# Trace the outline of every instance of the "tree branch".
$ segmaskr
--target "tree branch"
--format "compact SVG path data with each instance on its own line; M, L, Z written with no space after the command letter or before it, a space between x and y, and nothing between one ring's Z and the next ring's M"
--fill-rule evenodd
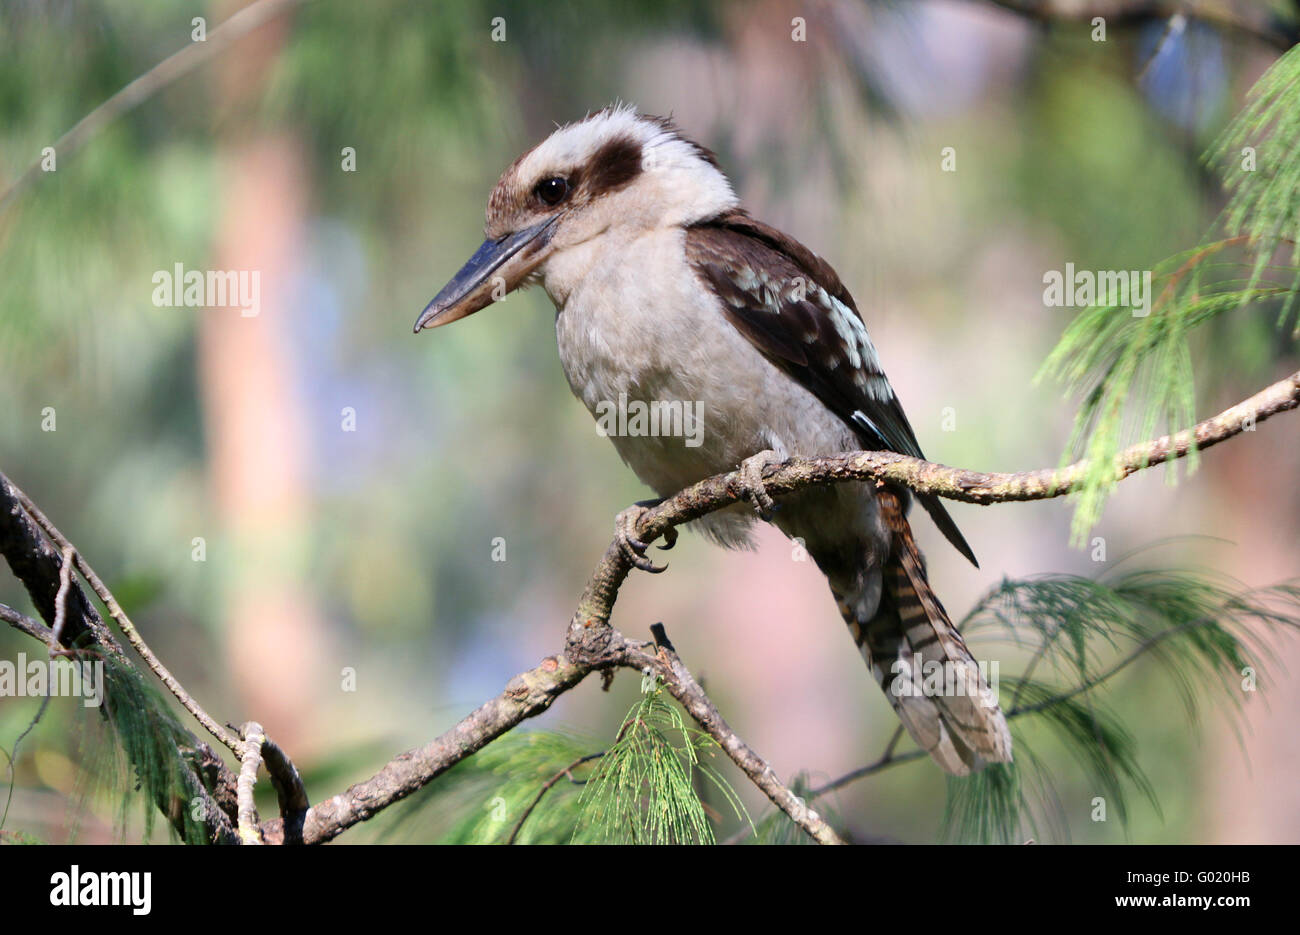
M733 761L768 798L816 841L822 844L841 844L845 843L818 814L780 782L772 768L735 733L684 665L667 639L661 623L651 628L657 638L656 671L671 673L663 679L669 691L706 732L718 743Z
M1092 464L1085 459L1065 467L1014 473L979 472L949 467L896 453L858 451L817 458L796 459L763 468L762 481L769 495L777 496L818 484L866 481L896 483L913 491L980 505L1048 499L1068 495L1086 476ZM1300 370L1188 430L1130 446L1114 458L1114 479L1118 482L1144 469L1186 456L1193 448L1206 449L1251 429L1274 415L1300 406L1300 375ZM648 543L667 534L669 530L735 503L744 497L740 470L702 480L643 512L636 523L636 538ZM607 624L617 591L633 566L614 540L585 588L570 629Z
M15 610L7 605L0 603L0 619L20 631L48 645L53 640L53 630L41 623Z
M1111 26L1136 25L1154 20L1167 20L1180 14L1213 27L1243 34L1284 52L1297 42L1296 27L1286 28L1266 3L1249 0L1243 3L1234 3L1227 0L980 0L1039 23L1089 24L1095 17L1101 17Z
M384 808L407 797L455 765L523 721L544 712L557 697L578 684L595 666L595 662L579 665L560 655L545 658L538 666L512 678L498 696L489 700L426 746L398 755L372 777L310 808L303 821L302 838L304 844L317 844L330 841L348 828L373 816ZM262 824L267 843L279 843L285 838L282 819ZM613 655L600 664L613 665Z
M239 840L242 845L262 845L262 841L254 795L257 774L262 762L262 751L266 738L263 729L257 722L250 721L241 726L240 733L242 739L240 753L241 767L237 783Z
M428 745L396 757L370 779L310 808L295 769L258 729L256 757L248 742L234 744L242 760L241 781L265 754L281 795L282 818L262 823L255 829L267 843L323 843L407 796L526 719L538 715L592 672L625 667L658 676L674 697L756 785L813 839L823 843L842 843L825 821L779 781L769 766L732 730L674 651L660 624L654 627L656 643L629 640L608 624L618 590L633 566L615 538L589 579L568 628L565 650L511 680L500 695L488 701ZM899 484L915 491L981 504L1054 498L1070 492L1087 472L1086 460L1060 469L1004 474L956 469L889 452L850 452L822 458L797 459L764 468L763 479L769 494L779 495L817 484L862 481ZM1150 466L1183 457L1195 446L1205 448L1235 436L1274 415L1300 406L1299 371L1191 429L1128 448L1114 459L1116 481ZM0 547L48 620L57 612L51 599L58 593L60 558L30 525L30 514L62 548L72 547L29 500L0 473ZM743 496L739 471L704 479L639 515L636 536L649 543L678 526L736 502ZM893 740L881 760L813 792L818 796L860 776L921 756L919 751L895 755ZM73 560L122 625L125 616L86 562L72 549ZM251 781L244 780L240 805L241 837L252 831ZM45 635L40 625L6 608L0 617L32 636ZM97 615L88 605L68 620L75 627L81 617ZM70 582L67 598L85 600L78 586ZM127 619L123 631L139 638ZM167 673L159 662L153 671Z
M304 828L305 843L325 841L411 793L525 719L540 713L593 670L622 666L658 673L673 695L771 800L815 839L831 841L835 833L772 775L768 766L733 733L669 647L633 642L608 625L618 590L633 566L616 540L611 543L587 583L570 623L565 653L546 659L539 667L515 677L499 697L488 702L431 744L398 757L373 778L310 810ZM916 491L982 504L1052 498L1068 493L1085 474L1089 462L1082 461L1064 468L1008 474L984 473L952 468L889 452L851 452L823 458L793 460L763 469L763 482L770 494L778 495L816 484L876 480L900 484ZM1202 449L1219 443L1276 414L1300 406L1299 371L1189 430L1130 447L1114 459L1117 481L1150 466L1185 456L1194 443ZM637 537L649 543L670 529L737 502L743 495L739 471L703 480L644 512L637 523ZM894 756L892 750L861 774L915 758L911 753Z
M57 642L69 650L101 653L128 667L130 663L122 649L69 570L65 579L65 561L38 529L24 505L25 495L0 471L0 552L28 593L39 614L50 623L62 618L63 626ZM185 777L192 795L204 801L204 821L210 840L225 842L236 840L228 818L233 812L235 777L210 747L191 734L188 742L179 751L189 770ZM50 647L55 631L1 604L0 619ZM184 807L170 801L155 804L179 832L185 833ZM119 703L114 692L107 693L106 705L111 713ZM64 539L61 548L71 548Z
M74 563L102 601L128 641L147 665L194 718L214 737L238 755L242 746L236 738L204 711L150 649L111 592L71 543L23 492L6 480L8 484L27 513L62 551L64 555L71 555Z
M823 843L842 843L826 823L779 782L771 769L727 724L673 651L662 645L628 639L609 626L590 629L570 638L565 653L545 658L540 665L511 679L501 694L481 706L427 746L397 756L373 777L309 809L303 827L303 843L322 844L421 788L465 758L524 721L545 711L558 696L578 685L589 673L621 667L657 675L666 687L737 765L784 811L812 837ZM261 827L269 844L283 841L283 822L274 819Z
M306 790L298 770L280 747L268 737L264 736L262 748L264 763L276 791L284 832L284 844L302 844L302 829L310 804Z
M63 562L60 553L54 550L34 524L22 505L21 494L4 474L0 472L0 550L16 577L21 581L38 613L45 621L52 623L57 617L56 599L60 588ZM61 639L64 646L72 648L85 643L92 643L125 661L125 654L77 582L72 581L65 610L66 619Z

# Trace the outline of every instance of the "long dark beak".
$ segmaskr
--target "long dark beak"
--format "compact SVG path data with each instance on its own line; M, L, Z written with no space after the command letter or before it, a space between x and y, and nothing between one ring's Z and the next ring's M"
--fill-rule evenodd
M475 253L425 308L415 323L414 332L451 323L482 309L515 288L545 257L544 247L549 243L551 229L558 216L495 240L486 240Z

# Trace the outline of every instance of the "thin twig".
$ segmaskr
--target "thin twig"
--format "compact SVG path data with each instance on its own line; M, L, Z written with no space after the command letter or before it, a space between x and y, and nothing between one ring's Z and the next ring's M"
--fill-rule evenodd
M53 630L41 623L15 610L7 605L0 603L0 619L17 629L48 645L53 637Z
M60 584L55 600L55 617L48 644L48 652L52 659L61 652L59 639L67 613L67 598L71 585L71 549L65 549L62 556L62 565L60 571ZM6 822L14 788L13 773L18 756L19 749L23 741L36 727L42 719L47 709L54 690L52 676L48 683L39 708L29 724L18 736L14 742L11 754L7 754L11 773L8 793L3 814L0 818L0 827Z
M900 755L895 755L895 750L903 735L904 729L900 724L896 729L881 756L872 763L854 770L836 779L826 783L809 791L809 799L816 799L856 780L875 773L892 764L919 758L926 752L920 750L910 751Z
M242 748L240 752L241 766L237 783L238 811L238 832L241 845L263 845L254 795L257 772L262 762L262 751L266 738L263 729L257 722L250 721L241 726Z
M69 571L64 585L64 571L68 565L55 550L22 503L22 493L0 471L0 552L25 588L43 619L52 624L62 612L64 625L60 640L67 654L117 660L129 667L125 652ZM225 843L238 841L231 821L236 817L236 777L208 745L187 731L187 739L177 747L187 770L183 777L192 799L203 802L203 821L210 841ZM53 631L8 608L3 608L0 616L17 629L32 636L48 649ZM155 804L181 836L187 835L189 807L179 807L174 796L155 799ZM111 719L119 701L111 688L104 699Z
M15 492L25 511L57 546L66 552L70 550L77 568L101 600L129 643L173 695L210 734L238 755L241 748L240 742L224 727L207 714L151 650L113 595L84 558L58 529L20 489L13 487Z
M122 88L89 113L57 140L53 148L58 158L67 159L99 131L199 65L274 18L300 4L306 0L261 0L238 11L208 33L205 41L193 42L157 64ZM19 194L43 174L43 157L31 164L0 196L0 216Z
M1024 688L1049 650L1055 643L1063 628L1059 625L1050 633L1044 633L1042 641L1031 658L1019 680L1009 706L1009 710L1016 710Z
M24 585L40 617L48 624L53 624L56 614L56 598L62 583L63 561L23 507L21 491L0 471L0 550L14 574ZM64 632L61 637L63 645L70 648L92 642L102 650L125 662L125 652L79 585L73 579L68 593Z
M527 820L540 803L547 792L561 779L567 777L572 783L580 785L586 782L574 779L571 771L584 764L605 757L605 751L580 757L557 772L544 783L538 791L535 797L525 809L514 826L506 842L508 846L516 843L518 836Z
M297 768L281 748L268 737L264 737L262 748L264 763L276 792L284 830L284 844L301 844L303 823L310 805L306 790Z
M1156 61L1161 57L1172 37L1176 35L1181 35L1186 30L1187 18L1181 11L1169 17L1158 41L1153 50L1136 77L1136 83L1141 84L1144 80Z
M771 766L743 741L729 725L683 664L662 633L662 625L656 624L656 652L650 665L662 678L669 691L687 711L761 791L817 842L823 844L841 844L845 843L819 814L812 809L779 780Z
M1158 19L1166 19L1180 12L1190 18L1220 29L1237 32L1269 45L1280 51L1286 51L1296 40L1294 26L1289 30L1270 12L1268 4L1250 0L1243 4L1202 0L980 0L1043 24L1058 23L1090 24L1093 19L1100 17L1110 26L1142 23Z
M1012 707L1005 715L1010 718L1041 711L1088 691L1106 681L1129 665L1156 645L1170 637L1189 630L1212 625L1218 622L1215 618L1204 618L1184 623L1164 630L1140 643L1132 652L1105 671L1060 694L1024 707Z

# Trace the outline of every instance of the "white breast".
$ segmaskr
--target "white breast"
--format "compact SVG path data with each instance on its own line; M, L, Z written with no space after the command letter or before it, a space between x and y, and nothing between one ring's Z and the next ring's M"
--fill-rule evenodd
M696 448L679 436L611 436L620 455L646 484L665 497L707 476L735 469L743 459L768 448L782 456L822 454L856 447L850 430L811 394L770 363L726 319L712 291L694 275L685 258L683 229L674 227L620 237L614 232L550 258L543 279L557 309L557 340L562 364L572 390L596 417L625 401L647 405L663 403L695 407L702 419ZM742 536L750 508L718 516L709 531L726 542Z

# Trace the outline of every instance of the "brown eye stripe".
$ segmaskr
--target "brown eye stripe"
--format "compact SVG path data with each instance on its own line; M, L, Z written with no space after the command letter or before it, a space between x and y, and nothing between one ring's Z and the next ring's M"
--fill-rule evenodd
M643 171L641 145L628 137L618 137L604 144L587 162L585 175L587 189L593 196L617 190L635 179Z

